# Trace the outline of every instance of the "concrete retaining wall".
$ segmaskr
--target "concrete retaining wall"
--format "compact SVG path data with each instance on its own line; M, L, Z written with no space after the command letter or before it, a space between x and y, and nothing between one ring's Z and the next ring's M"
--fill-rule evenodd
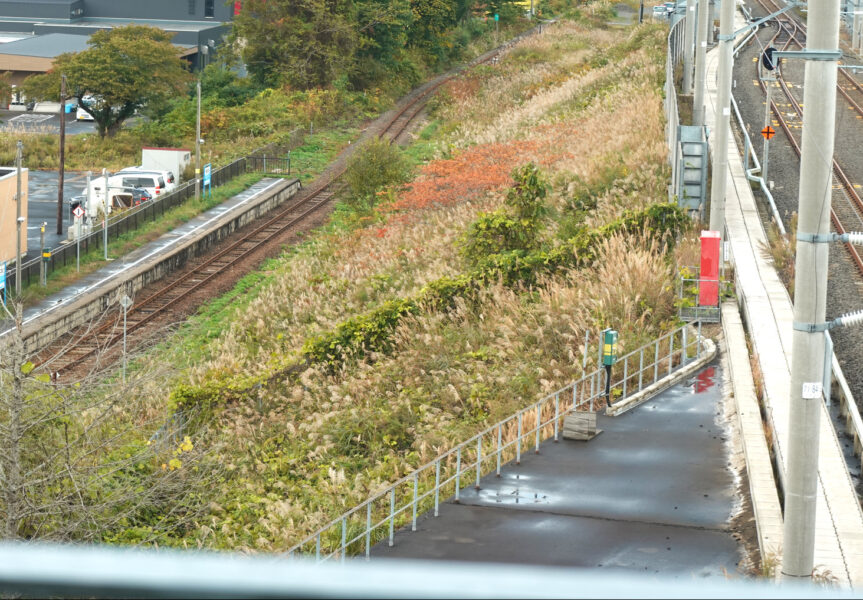
M48 315L38 320L38 327L24 327L26 352L33 354L68 332L97 317L116 304L124 293L133 296L137 291L182 267L190 260L202 255L235 231L293 197L302 188L298 179L282 181L264 192L261 196L238 211L229 211L211 228L192 236L182 244L164 254L158 255L93 291L83 294L70 303L53 318Z

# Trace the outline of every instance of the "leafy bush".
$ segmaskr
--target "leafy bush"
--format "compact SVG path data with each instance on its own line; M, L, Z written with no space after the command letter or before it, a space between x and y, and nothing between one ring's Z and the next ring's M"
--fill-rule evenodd
M500 209L489 213L482 213L476 221L472 223L462 241L462 253L471 265L477 265L490 255L515 250L527 250L535 248L540 226L540 219L545 212L542 202L547 192L547 185L537 167L531 163L513 171L512 176L515 183L509 190L506 197L507 210Z
M348 162L345 177L351 193L350 203L356 207L367 207L373 205L375 195L387 186L403 183L407 180L411 172L410 162L400 148L386 140L377 138L368 141L356 152L352 156Z

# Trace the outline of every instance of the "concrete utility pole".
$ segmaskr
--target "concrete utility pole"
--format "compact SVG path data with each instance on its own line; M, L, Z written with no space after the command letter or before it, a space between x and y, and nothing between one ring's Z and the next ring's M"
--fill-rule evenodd
M685 23L684 48L684 60L682 89L682 93L686 95L692 94L692 90L695 28L697 16L696 11L696 0L687 0L686 6Z
M823 374L825 314L829 252L829 244L812 237L830 234L830 218L837 76L836 60L807 60L805 67L801 166L799 192L799 211L794 304L794 324L791 371L789 434L785 502L783 576L787 581L811 577L814 564L815 529L820 410L822 401L821 384ZM839 47L839 22L840 0L821 0L817 10L808 11L806 51L837 51Z
M21 231L24 220L22 213L22 184L21 180L22 158L23 143L19 140L16 149L16 169L17 181L16 204L16 248L15 253L16 275L15 285L16 289L16 296L20 296L21 290Z
M728 169L728 139L730 124L730 103L733 62L733 26L736 0L721 0L721 14L719 44L719 55L717 112L714 132L711 198L709 226L711 230L719 232L720 238L724 237L726 188Z
M66 98L66 78L65 74L61 74L60 112L59 166L58 198L57 215L57 226L56 234L62 236L63 232L63 195L65 168L65 120Z
M200 197L200 187L201 161L200 152L201 130L201 86L200 75L196 85L197 95L197 107L195 151L196 155L195 172L195 200L198 201Z
M693 125L704 126L704 97L705 87L707 34L709 10L709 0L698 0L698 12L696 36L696 52L695 85L693 103Z

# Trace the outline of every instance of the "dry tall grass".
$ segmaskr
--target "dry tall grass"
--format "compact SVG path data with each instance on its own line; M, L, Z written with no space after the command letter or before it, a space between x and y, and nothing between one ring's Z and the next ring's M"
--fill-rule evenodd
M297 377L260 388L245 402L224 407L195 443L208 445L227 471L225 483L203 492L211 514L184 538L205 546L281 550L384 485L486 426L579 376L584 333L610 325L620 330L622 348L637 347L673 321L672 266L658 243L636 235L611 237L601 247L596 269L545 279L530 290L492 285L482 291L479 303L457 300L450 310L422 313L403 319L393 335L394 351L341 366L337 373L313 364ZM436 114L450 133L438 141L442 158L486 144L519 145L519 160L540 164L555 184L549 199L553 212L563 210L573 182L595 180L613 168L622 174L600 197L588 224L601 225L621 212L665 199L665 152L660 91L655 78L662 66L638 45L618 61L605 64L595 59L610 47L627 41L630 31L593 30L563 22L518 45L494 67L484 67L471 79L455 84ZM389 300L414 295L426 282L465 271L456 242L479 213L502 205L504 194L500 181L491 180L485 185L463 188L463 201L438 205L392 205L378 212L374 225L351 232L323 233L269 265L261 281L202 338L178 341L176 348L208 338L203 361L184 367L181 379L200 383L216 373L261 372L269 356L297 353L304 339ZM648 42L662 44L662 29L646 27ZM422 177L444 181L432 163ZM180 351L168 348L163 355L179 361Z

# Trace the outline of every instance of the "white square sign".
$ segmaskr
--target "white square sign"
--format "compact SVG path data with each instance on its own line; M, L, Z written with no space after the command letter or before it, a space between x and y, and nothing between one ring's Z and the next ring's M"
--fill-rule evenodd
M802 397L805 399L817 399L821 397L822 393L822 382L805 382L802 386Z

